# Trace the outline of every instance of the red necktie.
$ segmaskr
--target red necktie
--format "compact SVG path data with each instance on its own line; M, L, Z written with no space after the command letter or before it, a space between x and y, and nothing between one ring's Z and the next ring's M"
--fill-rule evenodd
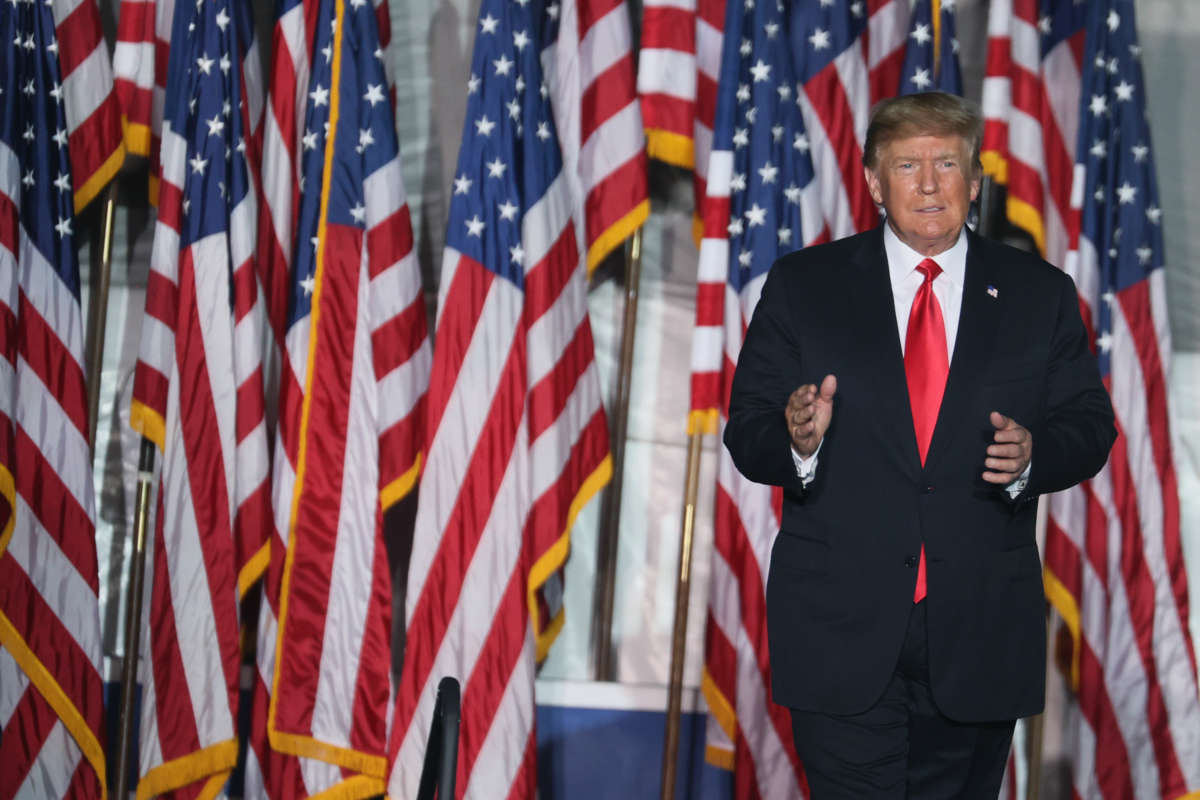
M945 326L940 305L933 291L932 282L943 271L933 259L926 258L916 267L925 277L913 301L909 317L905 343L904 362L914 426L922 466L924 465L943 396L949 368ZM926 559L923 543L919 559L917 580L913 601L918 602L926 596Z

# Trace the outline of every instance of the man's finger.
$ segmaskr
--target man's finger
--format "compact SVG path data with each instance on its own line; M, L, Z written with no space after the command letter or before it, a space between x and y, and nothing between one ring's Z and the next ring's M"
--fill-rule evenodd
M1009 428L996 431L994 435L994 442L1001 443L1020 443L1028 440L1028 432L1019 426L1014 428Z
M1010 427L1013 421L1008 417L998 412L994 411L990 413L990 422L995 429L1002 430Z

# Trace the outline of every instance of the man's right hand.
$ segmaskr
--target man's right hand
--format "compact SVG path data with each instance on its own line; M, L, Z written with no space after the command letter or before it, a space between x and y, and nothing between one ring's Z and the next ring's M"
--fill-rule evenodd
M830 374L825 376L819 388L812 383L798 388L790 395L785 413L793 448L804 458L811 456L820 444L831 420L834 396L837 388L837 381L834 375Z

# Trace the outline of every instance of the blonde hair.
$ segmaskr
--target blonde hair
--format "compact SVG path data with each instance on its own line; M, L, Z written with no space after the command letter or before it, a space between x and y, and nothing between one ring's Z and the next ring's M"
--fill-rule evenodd
M980 167L980 154L983 124L982 117L974 103L958 96L942 92L925 92L891 98L881 101L872 110L863 151L863 165L873 170L877 164L880 151L888 143L900 139L924 135L941 136L954 135L959 137L967 144L970 155L971 174L977 174Z

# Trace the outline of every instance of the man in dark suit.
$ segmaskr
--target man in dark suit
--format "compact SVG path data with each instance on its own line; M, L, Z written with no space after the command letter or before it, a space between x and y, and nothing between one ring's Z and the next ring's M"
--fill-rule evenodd
M977 237L963 225L980 184L981 119L972 105L952 95L930 93L887 100L873 112L864 149L865 180L888 219L875 230L785 256L774 265L764 285L737 366L724 442L745 477L785 489L781 528L773 547L767 590L768 625L774 701L791 708L795 741L815 798L996 798L1016 718L1041 712L1044 697L1045 609L1035 531L1037 497L1089 478L1102 467L1115 437L1112 408L1088 344L1073 283L1064 273L1030 254Z

